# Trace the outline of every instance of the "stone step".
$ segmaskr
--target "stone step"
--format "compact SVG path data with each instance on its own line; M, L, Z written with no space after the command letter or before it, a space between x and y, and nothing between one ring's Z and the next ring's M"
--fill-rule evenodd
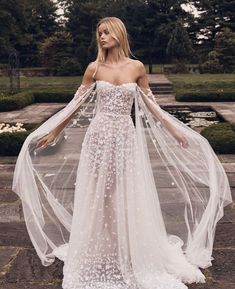
M155 95L160 95L158 94L165 96L163 95L168 95L172 93L170 90L166 90L164 91L160 90L152 89L152 93Z
M15 202L18 198L18 196L9 188L0 188L0 204L3 203L10 203Z
M15 212L16 215L12 214L11 219L15 221L5 222L1 220L0 225L0 246L11 246L32 247L32 245L27 231L22 213ZM225 208L225 214L222 219L218 222L216 229L216 234L215 239L214 248L229 248L234 245L235 241L235 225L234 227L235 220L235 211L234 206L230 205ZM176 234L177 236L178 228L180 225L178 220L172 219L167 225L167 229L170 234ZM163 217L165 213L163 208Z
M0 285L7 285L8 287L0 287L1 288L24 288L19 286L27 283L29 287L25 288L39 289L52 288L58 288L61 284L63 276L63 262L57 259L55 261L51 266L46 267L42 266L41 262L33 248L0 247L1 264L0 271ZM190 284L188 289L206 289L204 288L213 289L217 288L220 289L232 289L235 282L235 275L232 269L235 255L235 250L230 249L213 250L214 259L212 262L213 266L202 270L206 277L206 284ZM19 287L10 287L16 285L17 283ZM22 264L24 264L24 270L22 270ZM53 285L55 287L46 287Z
M14 164L11 164L7 165L0 165L0 189L11 189L12 185L13 176L14 170ZM234 173L235 168L235 164L233 163L227 164L229 163L222 163L230 183L231 188L232 187L235 187L235 171ZM155 174L155 170L157 170L156 173L158 174L158 178L161 178L160 174L164 174L166 173L164 169L164 171L162 170L161 172L162 165L152 164L154 172ZM1 197L1 190L0 192L0 199ZM151 151L150 154L151 156Z
M152 87L160 87L173 88L173 84L172 83L168 83L162 82L163 83L157 82L159 83L149 83L149 86Z
M0 289L60 289L62 288L61 285L55 285L51 284L47 285L43 284L36 284L38 283L32 284L32 282L28 283L16 282L18 283L5 283L1 285L1 282L0 285ZM229 287L228 289L230 289Z
M173 87L171 83L150 83L150 87L154 95L155 94L172 94L173 92Z
M0 284L6 284L11 285L18 284L18 287L18 288L22 288L19 284L23 284L34 285L35 287L25 287L28 288L48 288L45 286L49 286L53 284L54 287L47 287L50 288L62 288L57 286L61 285L61 280L63 276L62 271L63 266L63 262L57 259L55 261L51 266L46 267L42 266L41 262L34 249L32 248L28 248L0 247L1 264L0 273ZM24 268L22 271L22 265L23 264ZM36 287L37 285L40 287Z
M214 282L212 280L210 285L209 280L207 284L195 284L197 283L188 285L187 284L188 288L189 289L234 289L235 287L235 283L227 283L226 281L224 282Z

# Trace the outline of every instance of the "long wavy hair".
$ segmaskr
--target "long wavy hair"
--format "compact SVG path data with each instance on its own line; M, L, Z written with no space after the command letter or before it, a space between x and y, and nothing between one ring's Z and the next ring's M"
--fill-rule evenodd
M108 50L102 47L99 40L99 29L98 31L99 26L103 23L105 23L109 32L113 38L117 41L118 45L118 56L121 57L121 56L130 57L130 55L134 56L131 51L128 38L128 34L126 28L124 24L119 18L115 17L104 17L97 23L96 30L96 38L98 50L97 57L95 61L96 63L96 69L94 73L94 76L98 68L98 63L106 62L105 61L107 56Z

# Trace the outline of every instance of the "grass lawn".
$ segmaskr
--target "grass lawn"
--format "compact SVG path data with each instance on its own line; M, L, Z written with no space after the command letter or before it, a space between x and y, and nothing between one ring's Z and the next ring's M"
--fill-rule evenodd
M186 91L184 90L193 91L216 91L220 90L229 91L235 91L235 74L170 74L166 76L172 81L175 92ZM36 89L37 90L44 89L48 91L66 90L67 91L75 91L78 86L80 85L82 77L81 76L61 77L21 77L21 89L26 90ZM9 83L9 79L5 77L0 77L0 93L5 92Z
M177 92L181 92L186 90L191 91L235 91L235 74L169 74L168 76L167 74L168 79L173 82L174 91Z
M76 88L80 85L82 77L81 76L63 77L57 76L59 77L21 77L20 80L21 89L24 90L38 89L57 90L76 90ZM0 93L6 91L7 88L9 84L9 79L6 77L0 77Z

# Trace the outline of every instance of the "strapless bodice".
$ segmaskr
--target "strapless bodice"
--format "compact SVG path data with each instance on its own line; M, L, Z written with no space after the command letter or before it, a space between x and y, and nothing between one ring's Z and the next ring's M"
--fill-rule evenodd
M99 111L105 113L110 113L119 115L130 115L134 97L135 92L136 94L136 89L137 83L132 82L126 83L124 83L120 85L116 85L106 81L100 80L96 80L97 98L97 99L99 103Z

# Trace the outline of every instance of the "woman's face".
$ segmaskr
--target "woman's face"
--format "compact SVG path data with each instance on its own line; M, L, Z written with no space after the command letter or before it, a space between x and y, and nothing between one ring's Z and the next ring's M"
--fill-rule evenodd
M98 26L99 41L102 48L107 48L105 49L111 48L115 46L117 46L118 42L113 38L109 32L109 31L105 23L103 23Z

